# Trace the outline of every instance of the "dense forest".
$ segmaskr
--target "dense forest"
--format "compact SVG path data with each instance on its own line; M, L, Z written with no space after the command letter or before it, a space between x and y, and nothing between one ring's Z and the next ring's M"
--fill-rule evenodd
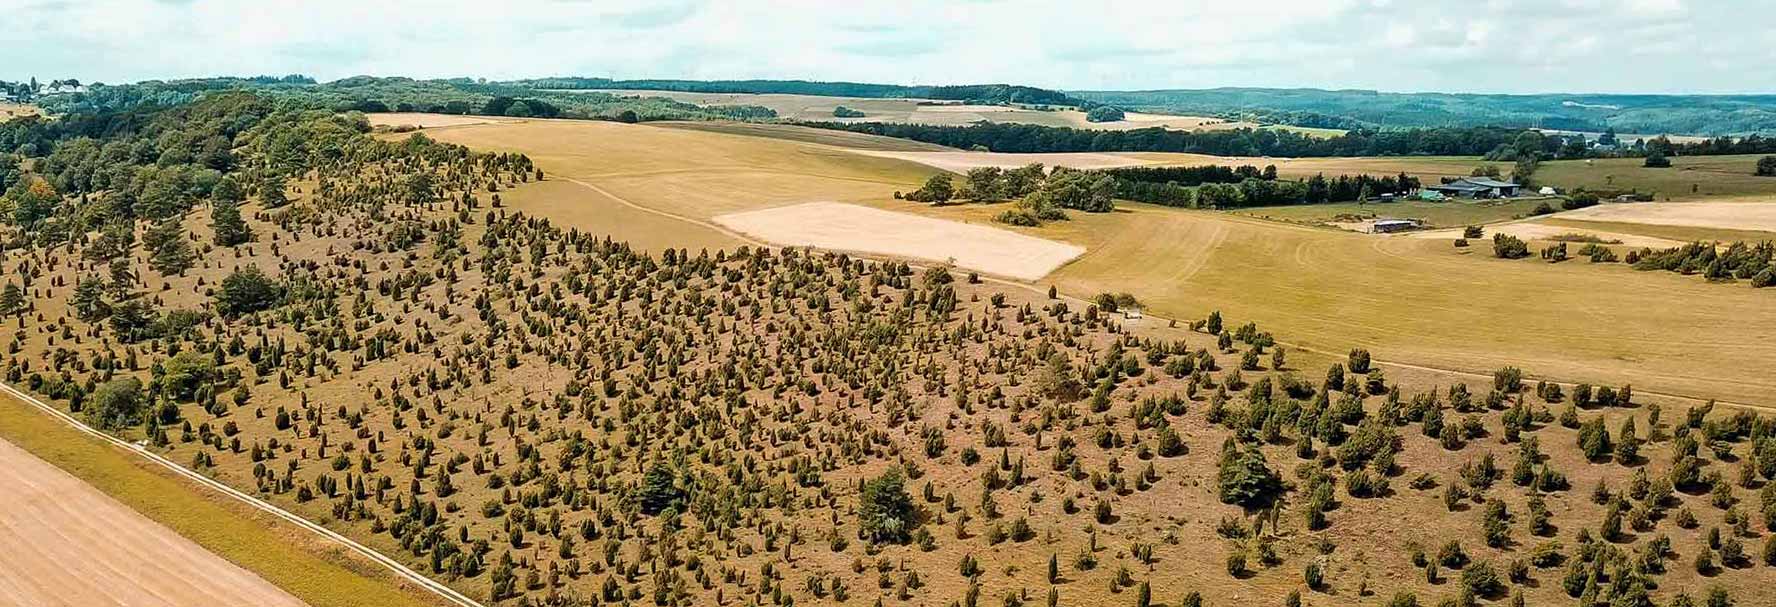
M1417 129L1394 131L1354 131L1335 137L1321 137L1272 129L1243 129L1186 131L1152 128L1117 131L1090 130L1022 124L986 123L967 126L939 126L918 124L809 122L807 126L901 138L965 149L980 149L1010 153L1113 151L1178 152L1230 156L1318 157L1408 155L1482 155L1515 142L1522 130L1488 127Z
M1251 165L1232 167L1212 165L1195 167L1129 167L1100 170L1115 180L1115 198L1170 206L1211 209L1229 209L1246 207L1360 201L1386 195L1406 194L1420 189L1419 179L1402 173L1396 176L1340 175L1329 178L1320 173L1303 180L1278 180L1276 166L1270 165L1261 170Z
M1739 135L1776 132L1776 95L1633 95L1555 94L1519 95L1425 93L1394 93L1359 90L1221 88L1194 90L1109 91L1071 91L1073 97L1138 110L1225 117L1301 126L1352 129L1390 127L1402 128L1494 126L1600 132L1611 129L1621 133L1703 135Z
M845 82L825 82L794 80L730 80L710 81L665 79L617 80L601 78L558 77L513 81L505 84L536 89L564 89L573 90L596 89L647 90L707 93L790 94L844 97L884 98L914 98L965 101L983 103L1012 103L1042 105L1088 106L1092 104L1057 91L1025 86L1001 84L931 86L914 86Z

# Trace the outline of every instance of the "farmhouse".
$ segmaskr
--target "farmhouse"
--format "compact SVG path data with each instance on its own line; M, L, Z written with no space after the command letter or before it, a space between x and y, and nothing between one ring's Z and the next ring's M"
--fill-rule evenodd
M1406 231L1420 228L1422 225L1418 220L1412 219L1377 219L1371 226L1371 233L1393 233Z
M1455 180L1444 184L1425 187L1451 197L1470 198L1496 198L1517 196L1522 186L1518 184L1502 181L1486 177L1469 177Z

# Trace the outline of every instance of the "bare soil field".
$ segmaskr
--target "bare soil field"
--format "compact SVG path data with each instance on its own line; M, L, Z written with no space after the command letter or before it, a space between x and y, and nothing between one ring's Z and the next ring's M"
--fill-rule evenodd
M1776 232L1776 201L1768 202L1727 202L1670 204L1654 203L1603 204L1562 214L1566 219L1740 230Z
M14 445L0 439L0 506L0 605L92 607L111 605L138 607L212 605L301 606L305 604L261 578L221 558Z
M1083 248L986 226L938 219L848 204L818 202L719 216L713 219L722 225L777 244L802 246L947 263L979 272L1025 280L1036 280L1085 252Z

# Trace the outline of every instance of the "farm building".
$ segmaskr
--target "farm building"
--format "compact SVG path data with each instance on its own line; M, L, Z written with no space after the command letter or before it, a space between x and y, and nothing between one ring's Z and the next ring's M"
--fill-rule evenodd
M1521 185L1485 177L1470 177L1459 179L1439 185L1426 186L1426 189L1438 192L1450 197L1469 198L1494 198L1513 197L1518 195L1521 189Z
M1377 219L1371 226L1370 233L1393 233L1407 231L1420 228L1423 225L1418 220L1412 219Z

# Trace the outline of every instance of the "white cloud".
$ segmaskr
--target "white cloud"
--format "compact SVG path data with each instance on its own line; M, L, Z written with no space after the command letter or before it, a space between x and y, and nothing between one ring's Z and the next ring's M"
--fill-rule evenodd
M73 77L110 82L223 74L306 73L325 80L357 74L507 78L566 74L621 77L794 78L910 83L1010 82L1062 88L1129 88L1278 86L1518 92L1556 90L1663 92L1744 91L1776 83L1768 26L1754 17L1762 0L1713 0L1704 4L1667 0L1242 0L1107 1L1029 0L852 2L672 0L655 2L519 0L513 2L316 0L288 2L105 0L0 0L0 13L12 18L0 31L0 79Z

